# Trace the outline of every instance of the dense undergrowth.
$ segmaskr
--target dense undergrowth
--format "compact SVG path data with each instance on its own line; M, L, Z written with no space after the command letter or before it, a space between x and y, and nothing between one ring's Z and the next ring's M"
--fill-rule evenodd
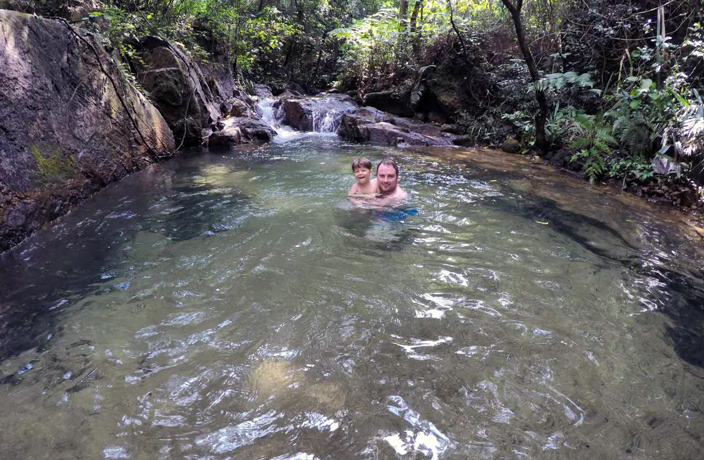
M704 155L704 106L701 95L704 84L704 8L700 1L603 1L581 2L546 0L527 1L522 10L522 23L541 76L532 82L524 58L512 38L514 34L511 18L501 1L414 1L426 14L404 17L389 7L333 34L345 39L342 58L344 65L339 80L342 87L377 91L404 80L413 81L424 67L436 64L446 78L452 67L461 67L466 79L456 93L465 102L453 118L478 143L500 143L509 133L516 137L525 153L536 148L535 91L544 91L550 106L545 125L547 146L541 154L548 158L558 157L559 165L581 171L591 181L617 179L624 188L631 186L640 193L652 191L680 206L695 205L701 194L693 183L702 184ZM667 197L667 191L681 185L687 192Z
M516 138L523 152L536 152L563 167L582 172L591 181L610 179L682 206L695 205L703 196L695 184L704 184L704 8L700 0L524 0L344 0L0 0L1 5L49 16L62 16L101 32L112 47L129 62L136 58L132 44L145 35L158 35L181 44L194 58L226 65L243 85L253 81L267 83L277 92L290 88L309 93L334 88L364 99L365 95L387 91L406 99L418 118L455 123L463 133L479 144L500 144L508 135ZM516 44L520 24L530 56ZM687 192L675 196L661 190L685 187ZM530 68L529 58L535 62L536 74ZM541 93L548 104L539 105Z

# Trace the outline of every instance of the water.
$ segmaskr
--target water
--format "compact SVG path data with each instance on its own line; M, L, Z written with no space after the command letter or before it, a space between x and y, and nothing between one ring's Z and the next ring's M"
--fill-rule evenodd
M0 458L265 459L405 459L594 458L685 459L702 458L704 382L702 327L704 288L700 247L691 242L676 217L586 186L512 157L442 150L412 152L343 144L331 137L316 136L227 154L203 154L162 163L113 185L0 259L2 336L0 340ZM349 162L361 153L376 161L391 152L401 164L401 184L414 195L413 211L403 215L353 209L343 198L352 181Z
M281 122L285 117L283 105L276 106L277 98L265 98L259 101L257 105L264 121L276 131L277 135L273 140L274 143L283 143L304 138L310 139L311 135L315 135L336 138L336 132L341 123L343 115L354 111L357 107L348 98L340 95L330 94L298 101L305 118L310 121L311 132L305 133L294 129Z

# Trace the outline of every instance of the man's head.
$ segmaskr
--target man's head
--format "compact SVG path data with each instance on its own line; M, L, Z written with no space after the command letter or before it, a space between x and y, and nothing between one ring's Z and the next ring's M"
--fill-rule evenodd
M368 183L371 177L372 165L371 161L364 157L360 157L352 162L352 170L355 178L360 185L364 185Z
M377 184L382 195L387 195L392 193L396 190L398 182L398 166L392 158L386 158L377 165Z

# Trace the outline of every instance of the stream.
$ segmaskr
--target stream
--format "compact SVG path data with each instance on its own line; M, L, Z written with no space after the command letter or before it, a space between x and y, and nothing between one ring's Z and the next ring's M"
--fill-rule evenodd
M704 280L701 245L689 237L675 214L590 186L517 157L497 152L453 149L400 149L346 144L333 135L290 133L286 141L232 151L186 155L151 167L114 184L0 258L0 458L7 459L476 459L575 458L693 459L704 457ZM400 166L400 184L412 194L412 212L355 209L344 197L353 182L350 162L362 154L374 162L393 154Z

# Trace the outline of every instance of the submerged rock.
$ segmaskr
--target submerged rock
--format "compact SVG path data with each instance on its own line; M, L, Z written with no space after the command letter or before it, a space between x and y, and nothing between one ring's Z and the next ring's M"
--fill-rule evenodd
M65 213L74 205L109 183L172 154L174 147L174 138L166 122L157 109L131 85L123 83L122 72L102 46L102 40L92 33L79 29L71 29L68 24L15 12L0 10L0 86L0 251L11 247L46 223Z

